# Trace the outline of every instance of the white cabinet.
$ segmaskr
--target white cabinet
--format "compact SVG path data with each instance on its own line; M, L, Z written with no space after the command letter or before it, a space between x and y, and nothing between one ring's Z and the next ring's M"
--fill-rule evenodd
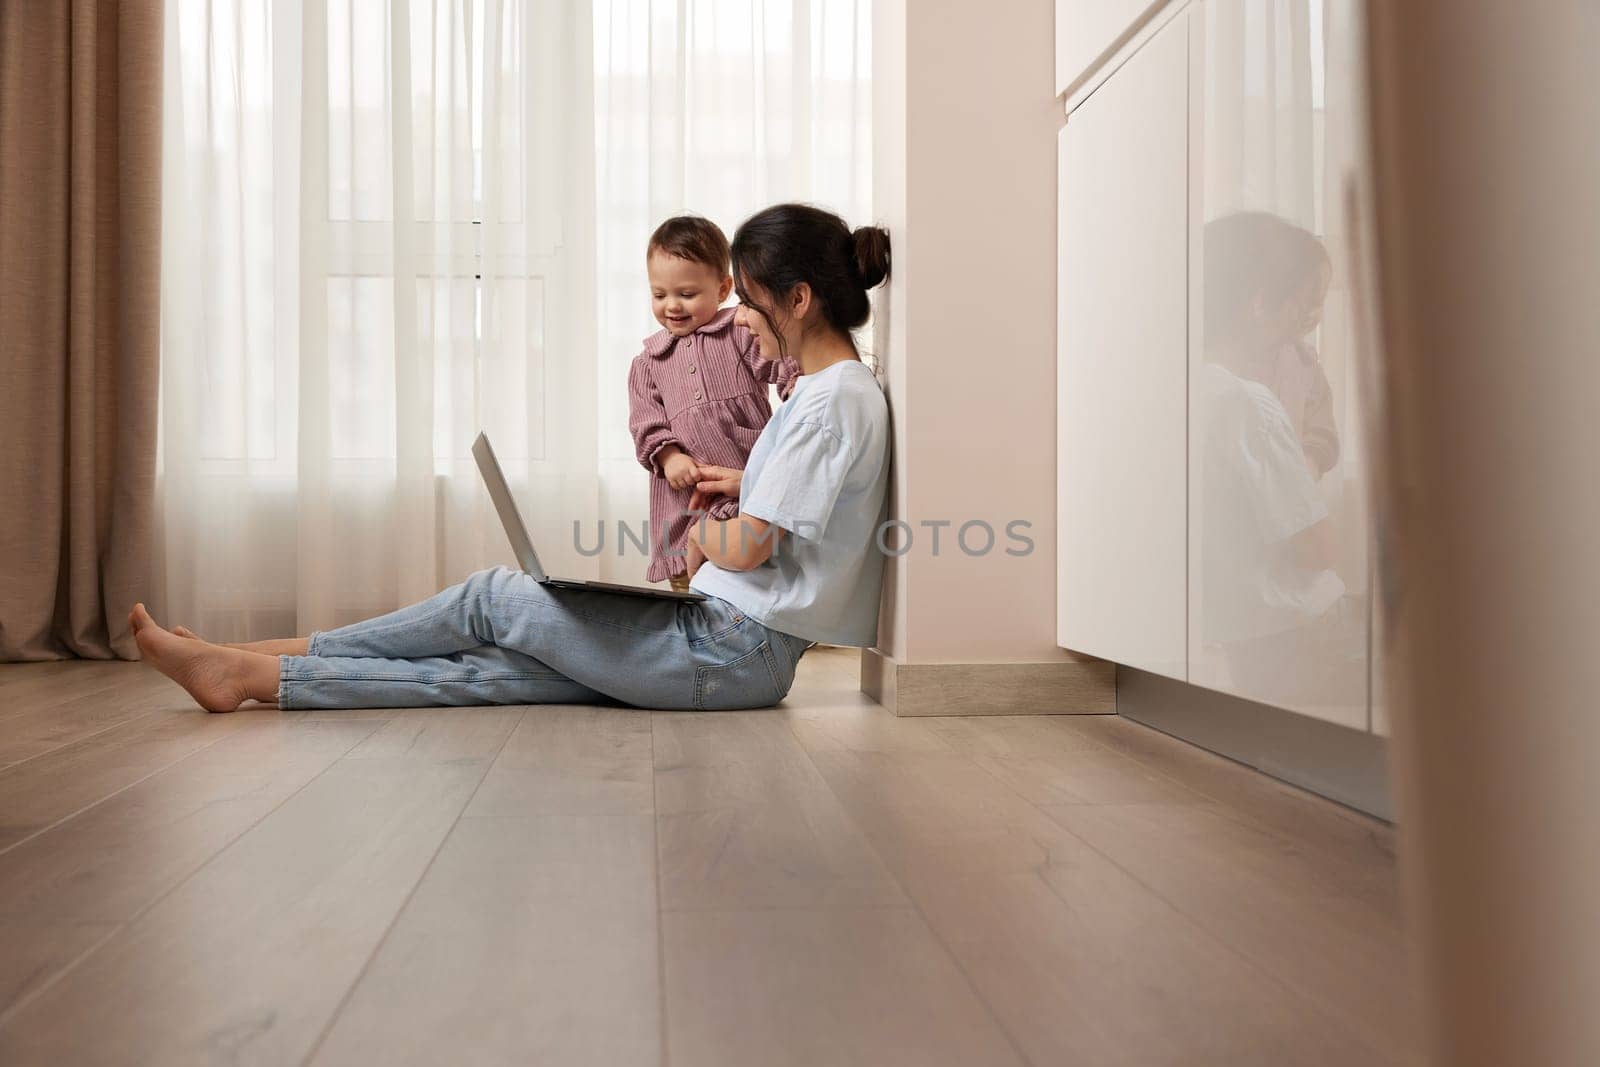
M1360 729L1369 726L1369 465L1359 441L1355 249L1344 194L1365 172L1357 0L1206 0L1189 8L1191 51L1190 379L1190 682Z
M1055 58L1056 94L1062 94L1093 66L1097 58L1137 24L1152 5L1151 0L1055 0Z
M1059 137L1058 319L1058 636L1062 646L1179 679L1186 675L1187 283L1187 15L1166 27L1072 115Z
M1098 71L1060 134L1058 226L1058 637L1064 647L1359 729L1386 729L1382 695L1372 693L1370 462L1360 445L1360 286L1359 250L1374 247L1372 234L1355 232L1348 203L1369 198L1360 0L1197 0L1184 6L1061 1L1058 5L1058 75L1069 83L1116 39L1138 25L1120 68Z

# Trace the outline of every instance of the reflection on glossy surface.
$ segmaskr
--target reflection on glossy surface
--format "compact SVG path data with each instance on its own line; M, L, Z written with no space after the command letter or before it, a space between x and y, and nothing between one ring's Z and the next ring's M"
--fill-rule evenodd
M1368 726L1368 587L1363 461L1352 441L1356 415L1346 236L1336 193L1358 169L1354 3L1346 0L1212 0L1196 20L1191 72L1198 187L1191 256L1191 567L1190 680L1363 729Z

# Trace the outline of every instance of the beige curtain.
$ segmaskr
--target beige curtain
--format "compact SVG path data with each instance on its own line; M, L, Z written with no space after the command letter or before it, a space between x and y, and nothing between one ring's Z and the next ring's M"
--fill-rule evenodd
M158 388L159 185L162 21L160 0L0 0L0 491L0 660L137 656L124 616L148 590Z

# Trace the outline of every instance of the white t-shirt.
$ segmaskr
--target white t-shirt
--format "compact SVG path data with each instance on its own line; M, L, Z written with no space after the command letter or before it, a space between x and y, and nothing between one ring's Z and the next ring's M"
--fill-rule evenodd
M707 561L690 582L694 590L723 599L770 628L808 640L866 647L876 640L883 562L876 535L886 516L890 445L887 405L874 374L858 360L845 360L796 380L793 394L775 413L750 452L741 484L740 510L786 531L772 558L748 572L726 571Z
M1203 639L1210 643L1226 643L1256 638L1305 626L1328 611L1345 593L1344 583L1332 569L1308 567L1296 562L1291 540L1328 517L1327 505L1308 469L1301 443L1281 402L1267 386L1237 376L1214 362L1202 366L1197 387L1201 485L1196 503L1200 516Z

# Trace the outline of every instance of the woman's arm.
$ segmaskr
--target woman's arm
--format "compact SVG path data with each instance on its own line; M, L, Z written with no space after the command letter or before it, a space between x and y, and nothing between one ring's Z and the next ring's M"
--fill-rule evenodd
M771 558L784 531L761 519L748 515L736 514L731 518L719 520L706 518L692 527L688 536L688 568L691 576L701 563L708 559L723 569L737 571L751 570ZM742 482L742 470L705 465L700 467L702 478L690 503L690 511L703 511L709 499L719 494L737 499Z
M771 558L783 533L783 529L753 516L740 514L725 520L704 520L692 527L688 536L690 574L698 569L698 563L708 559L724 570L747 571L759 566Z

